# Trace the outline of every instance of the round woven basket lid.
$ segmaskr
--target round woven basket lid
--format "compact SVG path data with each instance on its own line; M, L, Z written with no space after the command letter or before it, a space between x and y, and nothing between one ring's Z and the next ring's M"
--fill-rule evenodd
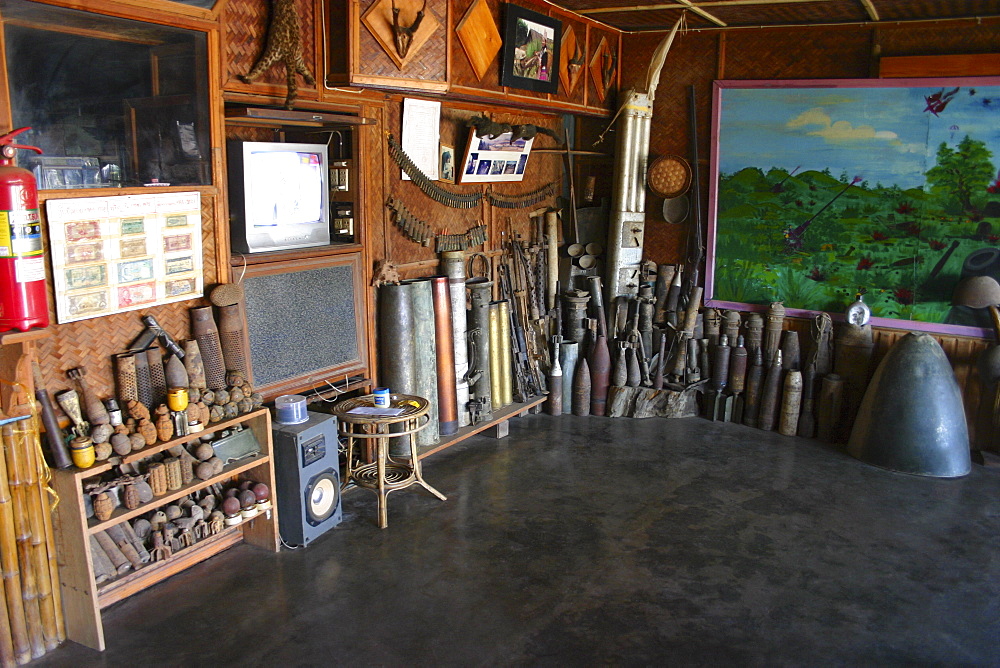
M647 184L654 194L664 198L675 197L685 193L690 186L692 175L691 168L687 161L679 156L673 155L665 155L657 158L650 166L647 173Z

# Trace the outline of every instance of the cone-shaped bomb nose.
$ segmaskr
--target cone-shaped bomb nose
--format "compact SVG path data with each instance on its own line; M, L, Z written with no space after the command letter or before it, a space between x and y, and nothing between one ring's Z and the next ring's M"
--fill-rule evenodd
M969 438L961 392L951 367L940 345L930 335L910 333L891 348L878 367L867 389L856 419L847 448L851 455L868 464L904 473L937 477L957 477L967 475L971 469Z

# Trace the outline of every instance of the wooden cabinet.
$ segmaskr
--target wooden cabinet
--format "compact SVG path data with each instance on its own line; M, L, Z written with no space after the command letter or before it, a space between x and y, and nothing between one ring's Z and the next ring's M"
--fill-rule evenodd
M221 473L206 480L195 480L133 509L117 507L109 519L102 521L87 517L83 486L87 480L111 471L112 465L104 462L85 470L74 468L53 471L53 486L60 498L56 514L60 580L68 638L93 649L104 650L105 644L101 613L102 609L169 577L242 541L272 551L279 550L277 505L274 501L274 469L272 455L270 414L266 408L234 419L214 424L208 430L150 446L123 457L124 463L132 463L179 445L184 445L205 435L242 425L252 430L261 449L258 454L228 464ZM180 550L164 561L153 561L101 585L96 584L92 560L91 537L102 531L170 504L212 485L238 479L247 479L265 483L272 491L272 508Z

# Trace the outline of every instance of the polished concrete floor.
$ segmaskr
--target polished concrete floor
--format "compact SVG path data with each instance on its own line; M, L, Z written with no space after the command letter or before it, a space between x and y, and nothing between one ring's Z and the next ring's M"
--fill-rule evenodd
M241 545L105 611L108 650L102 654L69 642L37 663L41 665L178 666L348 666L827 665L1000 665L1000 471L977 467L964 479L940 480L908 476L869 467L824 444L700 419L646 420L534 416L514 419L507 439L477 437L425 460L425 478L449 497L445 503L414 487L389 496L389 529L376 528L374 494L359 489L345 495L345 521L304 549L273 554Z

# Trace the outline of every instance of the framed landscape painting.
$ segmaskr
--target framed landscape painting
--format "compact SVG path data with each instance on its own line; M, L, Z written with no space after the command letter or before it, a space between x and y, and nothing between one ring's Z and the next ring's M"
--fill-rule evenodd
M988 337L990 320L987 309L952 303L956 287L963 278L983 275L1000 278L1000 77L983 78L750 81L717 81L714 88L708 247L706 265L706 302L715 307L751 309L782 300L792 316L824 310L839 315L861 290L876 325Z

